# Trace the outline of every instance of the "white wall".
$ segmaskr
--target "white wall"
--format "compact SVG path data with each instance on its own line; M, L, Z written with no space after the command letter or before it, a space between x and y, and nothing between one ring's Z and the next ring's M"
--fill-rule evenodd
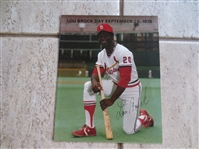
M57 74L58 49L59 17L62 15L120 15L119 3L114 1L105 1L101 0L89 2L85 0L83 1L39 1L34 0L30 1L4 1L2 0L0 4L0 22L1 74L1 104L0 108L1 132L1 148L79 148L83 149L92 148L107 148L117 149L117 143L91 143L53 142L53 132L55 105L56 78ZM163 1L159 0L145 1L136 0L128 1L124 0L124 15L135 15L142 16L147 15L152 16L158 16L160 39L161 90L162 100L163 144L123 144L123 149L132 148L198 148L198 127L199 123L198 119L199 65L199 6L198 1L185 0L179 1Z

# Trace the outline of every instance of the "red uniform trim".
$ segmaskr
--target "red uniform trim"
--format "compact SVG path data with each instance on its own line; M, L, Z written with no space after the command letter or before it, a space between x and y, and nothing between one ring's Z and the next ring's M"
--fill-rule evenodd
M102 67L100 67L100 70L101 76L105 71L106 70ZM97 72L97 68L95 66L92 73L95 74L99 74Z

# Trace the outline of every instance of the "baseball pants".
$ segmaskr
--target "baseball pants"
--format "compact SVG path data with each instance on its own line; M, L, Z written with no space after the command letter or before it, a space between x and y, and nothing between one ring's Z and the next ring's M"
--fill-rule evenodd
M141 127L141 123L138 119L140 107L140 99L142 87L141 83L139 83L139 85L132 87L126 88L124 92L121 94L120 98L122 102L123 112L123 129L126 134L133 134L138 131ZM84 104L84 106L97 104L96 103L96 96L97 94L92 91L92 88L91 81L89 81L84 84L83 98ZM113 80L102 80L102 86L106 97L111 96L111 95L115 90L117 86L111 81ZM92 115L85 109L86 120L86 124L90 126L94 127L94 111Z

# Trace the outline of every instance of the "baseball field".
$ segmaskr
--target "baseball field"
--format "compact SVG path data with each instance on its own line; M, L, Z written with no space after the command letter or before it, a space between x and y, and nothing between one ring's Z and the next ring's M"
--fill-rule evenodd
M90 78L82 77L58 77L57 82L56 102L55 113L54 136L54 141L59 142L109 142L126 143L124 142L133 143L162 143L162 121L161 104L160 79L155 79L141 78L140 80L142 84L141 108L145 108L154 119L154 127L144 128L143 126L137 134L129 135L125 134L122 129L122 121L123 117L122 113L121 102L119 98L114 105L108 108L109 116L110 114L111 123L113 134L113 140L106 140L103 116L99 103L101 97L97 94L97 104L95 114L95 124L97 131L97 136L93 137L76 138L71 135L71 131L78 129L85 124L85 115L83 105L83 86L86 81L90 80Z

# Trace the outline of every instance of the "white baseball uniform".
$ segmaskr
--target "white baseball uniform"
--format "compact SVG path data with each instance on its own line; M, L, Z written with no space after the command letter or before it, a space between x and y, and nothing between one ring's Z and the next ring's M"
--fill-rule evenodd
M120 78L120 73L119 69L122 67L131 67L131 78L123 93L121 94L120 99L122 100L123 106L124 119L123 120L123 128L124 132L128 134L132 134L136 132L140 129L141 125L140 121L138 120L137 119L139 115L140 100L141 92L142 88L141 83L138 78L138 75L133 56L132 52L130 51L125 47L117 43L117 44L114 50L110 56L108 56L105 49L102 50L98 55L98 59L96 63L98 65L104 69L106 70L106 74L112 79L110 80L102 80L102 85L104 92L105 96L111 96L111 95L115 90L117 86L117 85L121 85ZM89 81L84 84L84 93L83 95L84 105L87 106L96 104L96 95L92 90L92 88L91 81ZM92 115L91 117L85 108L86 118L86 124L91 127L94 127L94 119Z

